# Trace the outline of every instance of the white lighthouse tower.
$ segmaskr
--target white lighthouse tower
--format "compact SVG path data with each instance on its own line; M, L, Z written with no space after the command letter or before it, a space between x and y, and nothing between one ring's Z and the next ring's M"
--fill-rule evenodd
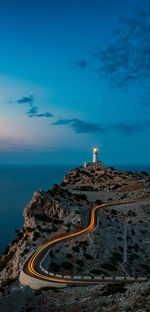
M98 160L98 150L95 146L93 149L93 163L96 163Z

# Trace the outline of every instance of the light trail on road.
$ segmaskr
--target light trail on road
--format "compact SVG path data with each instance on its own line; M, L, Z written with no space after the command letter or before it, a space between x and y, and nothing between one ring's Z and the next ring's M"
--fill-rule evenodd
M62 241L66 239L75 237L85 233L91 232L95 227L95 213L97 209L104 207L127 204L129 203L133 203L146 200L150 200L150 198L140 198L142 199L128 200L130 201L115 202L99 205L95 207L91 210L91 217L90 224L84 229L78 232L63 236L58 238L58 237L47 243L34 253L29 261L28 266L28 270L31 275L32 273L32 277L39 278L43 280L49 281L51 282L75 284L95 284L104 283L108 284L111 283L115 283L112 281L107 281L107 282L103 280L100 281L96 280L89 281L77 280L73 280L48 276L40 273L35 270L35 263L37 267L37 259L42 252L48 247L49 247L55 243Z

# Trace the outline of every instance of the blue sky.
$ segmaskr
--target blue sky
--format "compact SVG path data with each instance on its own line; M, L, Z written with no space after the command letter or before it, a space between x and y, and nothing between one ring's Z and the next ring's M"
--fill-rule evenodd
M149 142L150 132L150 94L149 90L150 78L150 8L149 1L128 0L124 3L118 0L85 0L50 0L10 1L0 1L0 36L1 40L0 61L0 163L71 163L80 163L91 160L91 148L96 145L100 150L100 158L104 163L149 164L150 146Z

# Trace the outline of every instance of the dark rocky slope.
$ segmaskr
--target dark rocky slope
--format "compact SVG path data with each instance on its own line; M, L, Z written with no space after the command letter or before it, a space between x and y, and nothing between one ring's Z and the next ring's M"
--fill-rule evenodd
M60 186L55 185L52 189L47 192L39 191L34 192L32 199L24 210L25 223L21 230L16 232L16 238L5 250L0 260L0 276L1 280L0 297L0 312L3 306L3 311L33 311L70 311L91 311L91 309L95 311L137 311L146 307L144 311L149 311L150 307L149 303L150 287L149 283L137 283L133 285L127 285L120 289L115 290L110 288L99 286L69 288L65 290L59 290L57 295L57 291L52 290L35 292L21 288L18 282L18 275L26 258L44 242L53 238L54 236L78 231L87 225L90 209L94 206L106 202L110 202L115 200L120 201L144 197L150 197L150 178L144 171L143 173L120 171L105 167L101 170L96 170L81 167L71 170ZM150 254L149 248L150 234L149 226L150 220L150 204L148 200L137 204L110 207L101 209L97 214L97 227L92 233L86 234L78 240L70 240L66 243L61 243L53 248L51 254L52 262L49 268L50 270L57 271L64 273L70 273L100 275L127 275L150 276L150 268L149 264ZM9 303L12 299L17 302L18 295L22 297L21 308L17 310L17 305L11 310ZM88 303L92 301L92 305Z

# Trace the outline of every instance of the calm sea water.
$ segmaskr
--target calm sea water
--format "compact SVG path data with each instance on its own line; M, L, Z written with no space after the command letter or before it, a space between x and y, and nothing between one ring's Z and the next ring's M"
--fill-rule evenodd
M0 165L0 239L0 255L3 250L11 241L15 237L14 233L15 229L20 229L24 223L23 212L24 208L32 197L33 192L40 189L47 190L51 188L54 183L59 183L63 181L64 175L68 173L69 170L73 168L73 166L65 166L31 165ZM127 170L135 170L139 171L144 170L150 174L150 166L138 165L140 166L128 165L116 165L114 166L116 169Z
M73 167L68 165L63 166L33 165L0 165L0 239L0 255L6 246L9 242L16 237L14 233L15 229L20 229L24 223L23 210L24 208L32 197L33 192L40 189L47 190L51 188L54 183L62 183L64 176Z

